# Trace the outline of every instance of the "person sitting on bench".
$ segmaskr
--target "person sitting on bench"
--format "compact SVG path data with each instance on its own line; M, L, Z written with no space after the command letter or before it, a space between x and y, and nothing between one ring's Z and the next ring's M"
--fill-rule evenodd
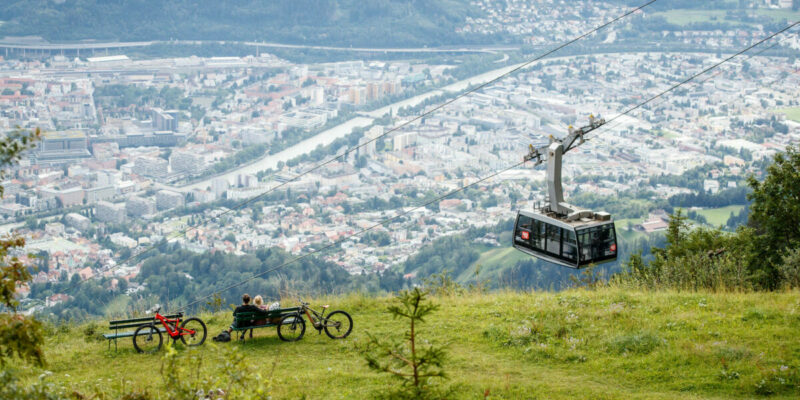
M256 307L263 311L267 311L267 306L263 303L263 299L262 296L258 295L253 298L253 302ZM254 321L254 325L257 326L268 324L266 319L259 319ZM249 334L250 338L254 337L253 336L253 329L250 329Z
M254 305L250 304L251 298L247 293L242 296L242 305L238 306L233 312L234 316L238 313L249 312L256 312L261 310L260 308ZM229 335L233 331L231 326L228 330ZM235 317L234 322L235 324ZM252 336L252 329L251 334Z

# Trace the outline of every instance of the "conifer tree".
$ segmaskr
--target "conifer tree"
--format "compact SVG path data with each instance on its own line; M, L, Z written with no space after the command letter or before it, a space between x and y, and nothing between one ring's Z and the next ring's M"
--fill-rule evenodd
M438 309L438 305L433 304L426 299L427 292L416 288L398 293L397 299L400 304L388 307L387 311L396 319L406 319L409 324L409 330L405 332L404 340L398 341L383 341L370 334L368 347L365 352L365 356L368 366L372 369L389 374L402 383L395 389L385 393L385 398L402 399L430 399L443 398L445 395L435 381L446 377L443 367L447 354L443 348L430 344L422 345L419 335L419 325L433 312Z

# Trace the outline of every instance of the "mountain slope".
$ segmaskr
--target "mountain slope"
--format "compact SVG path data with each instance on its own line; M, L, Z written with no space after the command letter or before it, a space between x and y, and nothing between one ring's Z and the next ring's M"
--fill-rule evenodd
M725 293L632 292L618 288L534 293L508 292L432 298L441 308L420 327L421 338L437 344L447 344L450 356L445 368L456 398L481 398L487 390L492 398L605 398L609 399L750 398L771 393L775 399L794 398L800 389L800 349L795 345L800 323L799 292L730 294ZM257 330L255 339L246 343L206 344L195 354L178 346L178 357L203 357L201 376L215 376L224 364L220 357L232 347L244 354L244 363L253 367L270 383L272 398L371 398L374 392L394 381L370 371L358 351L369 332L380 337L400 337L407 328L384 311L394 300L353 295L312 300L313 305L325 304L351 312L356 328L347 340L333 341L309 328L301 342L280 343L273 329ZM93 325L59 329L47 338L46 354L52 374L44 380L88 394L98 390L115 399L123 389L161 393L163 388L159 370L165 351L155 355L135 355L129 339L120 341L120 351L106 350L106 343L93 338L103 332L104 320ZM203 315L213 336L230 323L230 312ZM32 382L42 371L28 371ZM184 358L179 363L190 365Z
M455 27L463 23L466 17L476 11L466 0L371 0L367 2L352 0L286 0L268 1L246 0L178 0L163 2L136 0L110 1L92 0L11 0L0 6L0 21L7 22L0 26L0 35L36 35L55 41L86 39L139 40L201 39L212 40L252 40L304 44L319 44L365 46L433 46L487 41L486 37L455 34Z

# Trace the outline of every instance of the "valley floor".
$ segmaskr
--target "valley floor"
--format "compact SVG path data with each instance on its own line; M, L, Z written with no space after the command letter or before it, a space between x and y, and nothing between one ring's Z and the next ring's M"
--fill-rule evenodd
M455 398L478 399L489 393L489 398L596 399L720 399L761 397L796 398L800 393L800 340L800 292L768 293L698 293L626 291L621 288L528 293L506 292L431 298L442 307L421 326L420 338L435 344L447 344L449 358L445 369ZM359 349L367 342L367 331L379 337L400 337L407 328L384 311L393 301L391 297L346 296L317 299L311 305L330 304L332 309L344 309L352 314L355 327L349 339L334 341L309 327L303 340L293 343L280 342L273 328L257 330L252 341L216 344L209 339L231 323L230 312L200 315L208 324L209 340L195 354L203 359L197 376L219 374L226 369L221 355L233 347L246 358L244 362L257 368L273 398L349 399L370 397L396 381L368 369ZM96 338L106 321L97 321L98 331L87 336L89 325L54 330L47 338L46 353L50 375L36 379L43 371L28 371L31 380L40 379L86 394L100 394L107 398L118 398L125 391L146 389L157 398L165 382L160 372L166 351L153 355L135 354L129 338L120 341L118 352ZM178 358L191 352L177 345Z

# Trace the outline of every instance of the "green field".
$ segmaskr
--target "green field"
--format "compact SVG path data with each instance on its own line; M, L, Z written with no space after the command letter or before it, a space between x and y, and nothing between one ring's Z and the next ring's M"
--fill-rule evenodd
M710 225L714 227L724 226L729 218L731 213L737 214L746 206L742 205L732 205L729 206L718 208L697 210L697 213L704 216Z
M681 136L677 133L673 132L665 132L664 135L665 138L670 139L675 139L680 137Z
M625 241L630 242L641 238L645 238L649 235L646 233L634 230L627 230L629 221L633 225L639 224L644 222L644 218L630 218L628 219L623 219L615 220L615 226L617 235Z
M723 10L708 10L686 9L675 9L667 11L653 13L652 15L664 17L669 23L682 26L694 23L703 23L712 22L736 24L734 25L748 24L735 19L728 19L726 16L727 11ZM766 16L776 22L785 21L794 21L800 18L800 11L764 9L757 9L754 13L758 16ZM749 15L753 11L748 11Z
M791 108L784 108L777 111L786 114L786 118L793 121L798 122L800 122L800 107L795 107Z
M524 253L509 246L507 247L493 248L482 253L479 259L463 272L456 280L459 282L466 282L474 278L475 268L480 265L479 280L483 280L496 278L502 270L513 266L519 261L531 258Z
M794 11L786 9L760 9L756 10L757 15L762 15L770 17L776 21L780 21L785 20L791 22L800 19L800 11Z
M725 21L725 11L719 10L698 10L676 9L675 10L653 13L653 16L660 16L665 18L669 23L682 26L693 23L716 21L719 22L736 22L734 21Z
M795 399L800 390L800 349L796 335L800 330L800 292L770 293L715 293L643 292L612 288L593 291L472 293L458 297L432 298L441 308L418 329L420 337L436 344L447 344L449 357L445 367L455 399L482 399L487 392L490 399L750 399L772 392L771 399ZM400 337L406 327L384 311L394 301L387 297L348 296L318 299L311 304L328 304L351 312L356 327L348 339L335 341L308 329L303 340L291 344L279 341L273 328L258 330L254 339L243 343L206 344L194 351L177 346L178 360L186 377L209 379L236 377L243 373L256 374L273 399L365 399L396 382L369 369L359 352L369 332L380 337ZM164 398L161 369L165 364L164 350L154 355L135 354L130 339L121 340L119 350L108 350L105 341L96 339L106 324L98 320L93 334L87 325L51 329L46 339L46 369L22 369L29 382L40 380L90 398L119 398L123 392L148 392L151 398ZM228 325L231 318L229 312L202 315L212 336ZM252 371L226 367L223 355L236 348ZM187 359L202 359L199 368Z

